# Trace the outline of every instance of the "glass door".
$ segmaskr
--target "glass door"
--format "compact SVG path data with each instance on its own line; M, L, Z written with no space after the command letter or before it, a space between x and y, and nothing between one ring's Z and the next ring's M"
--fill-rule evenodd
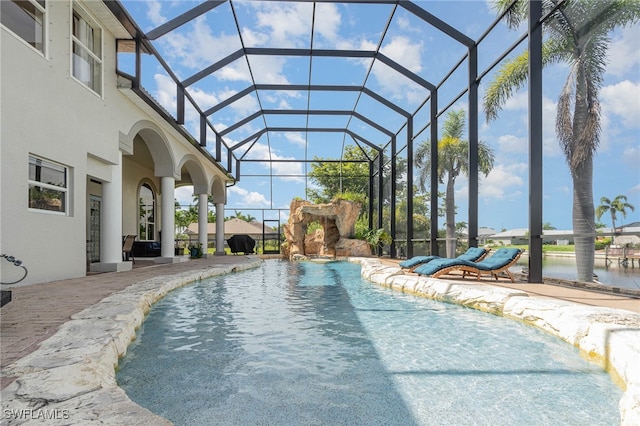
M101 204L101 197L91 195L89 202L89 232L87 244L87 257L89 263L100 261L100 226Z

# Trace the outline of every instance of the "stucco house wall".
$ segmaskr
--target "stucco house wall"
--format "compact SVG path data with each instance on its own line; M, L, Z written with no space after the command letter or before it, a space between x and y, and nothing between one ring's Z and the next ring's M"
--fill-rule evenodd
M173 175L179 182L181 170L176 169L184 156L190 156L206 182L225 178L225 172L204 156L159 115L150 108L141 107L142 102L132 101L132 94L118 88L119 81L116 72L116 38L132 38L101 1L78 2L62 1L46 1L47 13L46 20L47 42L44 56L5 27L0 27L0 100L0 210L0 251L22 260L30 273L21 285L85 276L87 271L88 205L91 195L101 197L104 183L114 182L114 173L122 173L122 234L137 234L138 188L141 181L147 180L154 183L159 207L162 195L157 163L153 170L130 160L141 136L133 136L137 128L151 128L150 135L162 142L170 163L163 166L165 175ZM71 12L74 4L80 5L102 28L102 94L98 95L72 76L71 33ZM29 158L30 154L69 167L69 211L65 214L28 209ZM157 224L162 219L158 207ZM201 190L211 192L206 186L200 185Z

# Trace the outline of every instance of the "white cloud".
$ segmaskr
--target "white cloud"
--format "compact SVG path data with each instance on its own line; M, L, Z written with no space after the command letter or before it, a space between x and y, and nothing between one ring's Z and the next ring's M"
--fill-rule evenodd
M412 29L410 20L408 19L404 16L400 16L400 17L396 19L396 24L402 29L407 31L411 31Z
M626 164L630 166L632 170L636 171L636 177L639 178L640 172L638 170L638 166L640 163L640 146L637 141L635 146L624 149L622 156L622 161Z
M176 188L174 193L174 197L178 202L181 206L185 207L189 205L195 205L193 198L193 186L189 185L185 186L181 186Z
M234 186L229 187L228 191L230 194L240 198L240 201L232 203L236 206L241 207L253 207L251 208L269 207L270 204L267 199L264 195L258 192L254 191L249 191L243 188L239 184Z
M269 35L258 31L255 31L251 28L245 27L241 29L242 38L246 46L251 46L255 47L268 45L269 39Z
M199 17L194 20L188 25L186 30L179 32L175 31L165 36L161 40L169 58L173 58L179 60L181 65L198 70L210 65L227 56L231 53L241 48L241 44L239 38L236 34L231 35L227 35L223 33L217 36L213 34L211 28L204 17Z
M557 156L562 154L558 144L555 130L555 126L557 110L557 104L548 97L543 96L543 103L542 107L543 111L543 151L546 156ZM519 120L522 124L521 129L523 129L523 136L519 138L524 142L523 146L526 152L528 145L528 91L524 90L517 93L512 97L507 99L504 105L503 110L508 113L510 111L523 113L519 116Z
M256 83L275 84L287 84L288 80L284 72L286 61L283 57L274 57L262 55L256 55L254 56L249 56L249 60L256 82Z
M166 109L172 111L176 110L176 93L175 84L171 78L165 75L161 74L154 74L154 80L156 84L156 91L154 95L159 103Z
M305 146L306 144L306 139L302 133L298 132L286 132L285 135L286 139L291 142L295 145L301 146Z
M389 94L395 99L404 99L414 103L424 98L427 90L411 80L389 66L376 62L372 70L372 73L380 85L384 92ZM392 38L391 42L381 48L381 52L410 71L417 73L422 70L422 43L412 43L410 39L406 37L400 36Z
M601 91L602 115L614 115L620 117L624 126L630 129L636 129L640 127L640 83L634 83L628 80L624 80L616 84L603 87Z
M525 138L521 137L517 137L513 135L503 135L498 138L497 142L498 144L498 150L502 153L519 153L523 154L527 153L528 142Z
M156 26L158 26L166 22L167 18L162 15L161 10L162 6L162 2L155 0L150 0L146 2L147 6L147 11L146 15L149 20Z
M295 157L290 157L281 155L267 145L260 143L256 143L251 149L250 154L246 156L251 159L278 160L295 160ZM273 162L271 166L273 171L274 175L296 175L301 176L304 174L302 168L302 163L298 162ZM293 177L283 176L282 180L299 181L304 181L304 177ZM260 164L268 170L270 162L266 161Z
M508 111L527 111L528 105L528 91L523 90L508 98L505 102L503 106L503 110Z
M521 177L527 172L528 168L527 164L523 163L515 163L513 164L499 164L494 167L487 177L481 175L479 179L479 193L485 202L492 202L495 200L512 199L519 196L523 193L520 189L524 184L524 179Z
M640 27L635 26L624 28L616 31L609 46L608 55L608 62L606 72L618 77L623 77L625 73L629 72L635 66L640 66L640 50L638 50L637 44L640 37Z
M330 41L336 41L338 38L338 33L341 22L341 16L336 5L329 3L321 3L316 3L315 29L316 33Z
M206 110L220 102L220 98L215 94L206 92L196 87L188 88L189 93L194 99L197 104L204 110ZM197 119L199 122L199 116L195 115L192 119ZM195 111L194 109L194 114L196 114Z
M382 53L414 73L419 73L422 69L422 43L412 43L408 37L401 36L397 36L392 38L390 43L384 45L380 49Z
M295 4L272 2L256 2L251 4L257 11L255 15L257 22L257 27L267 29L270 43L279 47L302 47L309 39L312 17L312 5L307 3L293 3Z

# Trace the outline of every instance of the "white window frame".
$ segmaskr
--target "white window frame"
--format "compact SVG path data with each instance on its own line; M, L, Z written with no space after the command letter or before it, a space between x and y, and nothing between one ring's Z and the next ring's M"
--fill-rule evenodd
M72 0L70 11L70 24L69 28L70 34L70 76L99 97L103 96L103 79L104 72L103 65L104 39L104 32L102 28L92 16L77 1ZM73 30L75 13L93 30L93 37L99 36L98 46L100 51L98 53L94 52L92 47L88 46L81 40L75 36ZM93 61L94 67L100 68L96 71L91 69L88 63L84 64L89 68L88 73L88 81L83 79L77 75L76 66L83 65L83 59L74 53L76 46Z
M47 58L48 46L48 13L49 1L44 0L44 7L36 0L24 0L33 5L35 9L42 13L42 20L41 27L42 31L41 38L41 42L42 50L31 44L21 36L5 25L0 23L0 27L1 27L35 52L44 57ZM11 1L9 0L0 0L2 3Z
M141 241L155 241L155 237L157 230L156 226L157 216L157 193L152 184L145 180L138 185L138 211L141 212L143 208L146 212L151 211L152 222L147 219L148 214L145 212L144 219L140 213L138 216L138 239ZM151 193L151 204L143 204L143 200L141 192L143 187L147 187ZM144 227L144 235L148 238L142 238L143 236L140 227ZM150 233L149 231L149 226L153 227Z
M29 167L33 159L34 160L45 165L55 168L63 169L65 176L65 186L59 186L28 178L28 211L52 214L66 216L70 216L70 203L71 193L70 189L71 171L70 167L69 167L57 162L45 159L36 155L30 154L29 157ZM29 193L33 185L44 189L48 189L60 192L64 194L64 202L62 206L62 211L51 210L35 207L31 207L31 198Z

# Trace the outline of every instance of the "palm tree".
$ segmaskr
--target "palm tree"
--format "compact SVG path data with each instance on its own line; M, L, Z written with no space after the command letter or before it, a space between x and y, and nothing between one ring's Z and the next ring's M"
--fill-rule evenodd
M546 35L542 51L542 66L563 62L569 64L569 74L559 96L556 120L556 132L571 173L573 185L573 225L578 281L592 282L596 233L593 196L593 159L600 139L600 106L598 97L606 65L609 42L608 34L615 28L636 23L640 17L640 2L636 0L567 0L554 11L557 2L552 0L542 0L543 15L550 14L543 27ZM489 85L484 98L484 106L487 122L495 119L506 100L525 83L528 77L528 50L517 57L505 62ZM515 29L528 15L528 2L524 0L497 0L496 5L500 13L509 10L505 17L509 26Z
M231 219L236 218L250 223L257 220L257 218L256 218L250 214L246 214L246 215L241 212L237 211L239 210L234 210L235 214L229 217Z
M465 110L457 110L448 113L443 125L443 136L438 143L438 180L440 184L444 184L446 175L445 207L446 213L446 257L455 257L456 239L455 206L454 190L456 178L461 174L468 175L468 164L469 142L462 139L465 127ZM430 142L425 140L417 149L415 153L415 166L420 169L419 176L419 184L422 190L426 192L426 185L430 171L431 163ZM480 140L478 144L478 168L486 177L493 167L494 157L493 150Z
M608 211L610 212L611 216L612 225L613 231L615 234L616 226L617 212L621 213L623 217L626 217L627 209L634 211L635 207L627 202L627 197L624 195L617 195L613 201L606 197L602 197L600 200L601 204L596 208L595 213L598 221L602 216L602 215ZM613 237L612 240L613 243Z

